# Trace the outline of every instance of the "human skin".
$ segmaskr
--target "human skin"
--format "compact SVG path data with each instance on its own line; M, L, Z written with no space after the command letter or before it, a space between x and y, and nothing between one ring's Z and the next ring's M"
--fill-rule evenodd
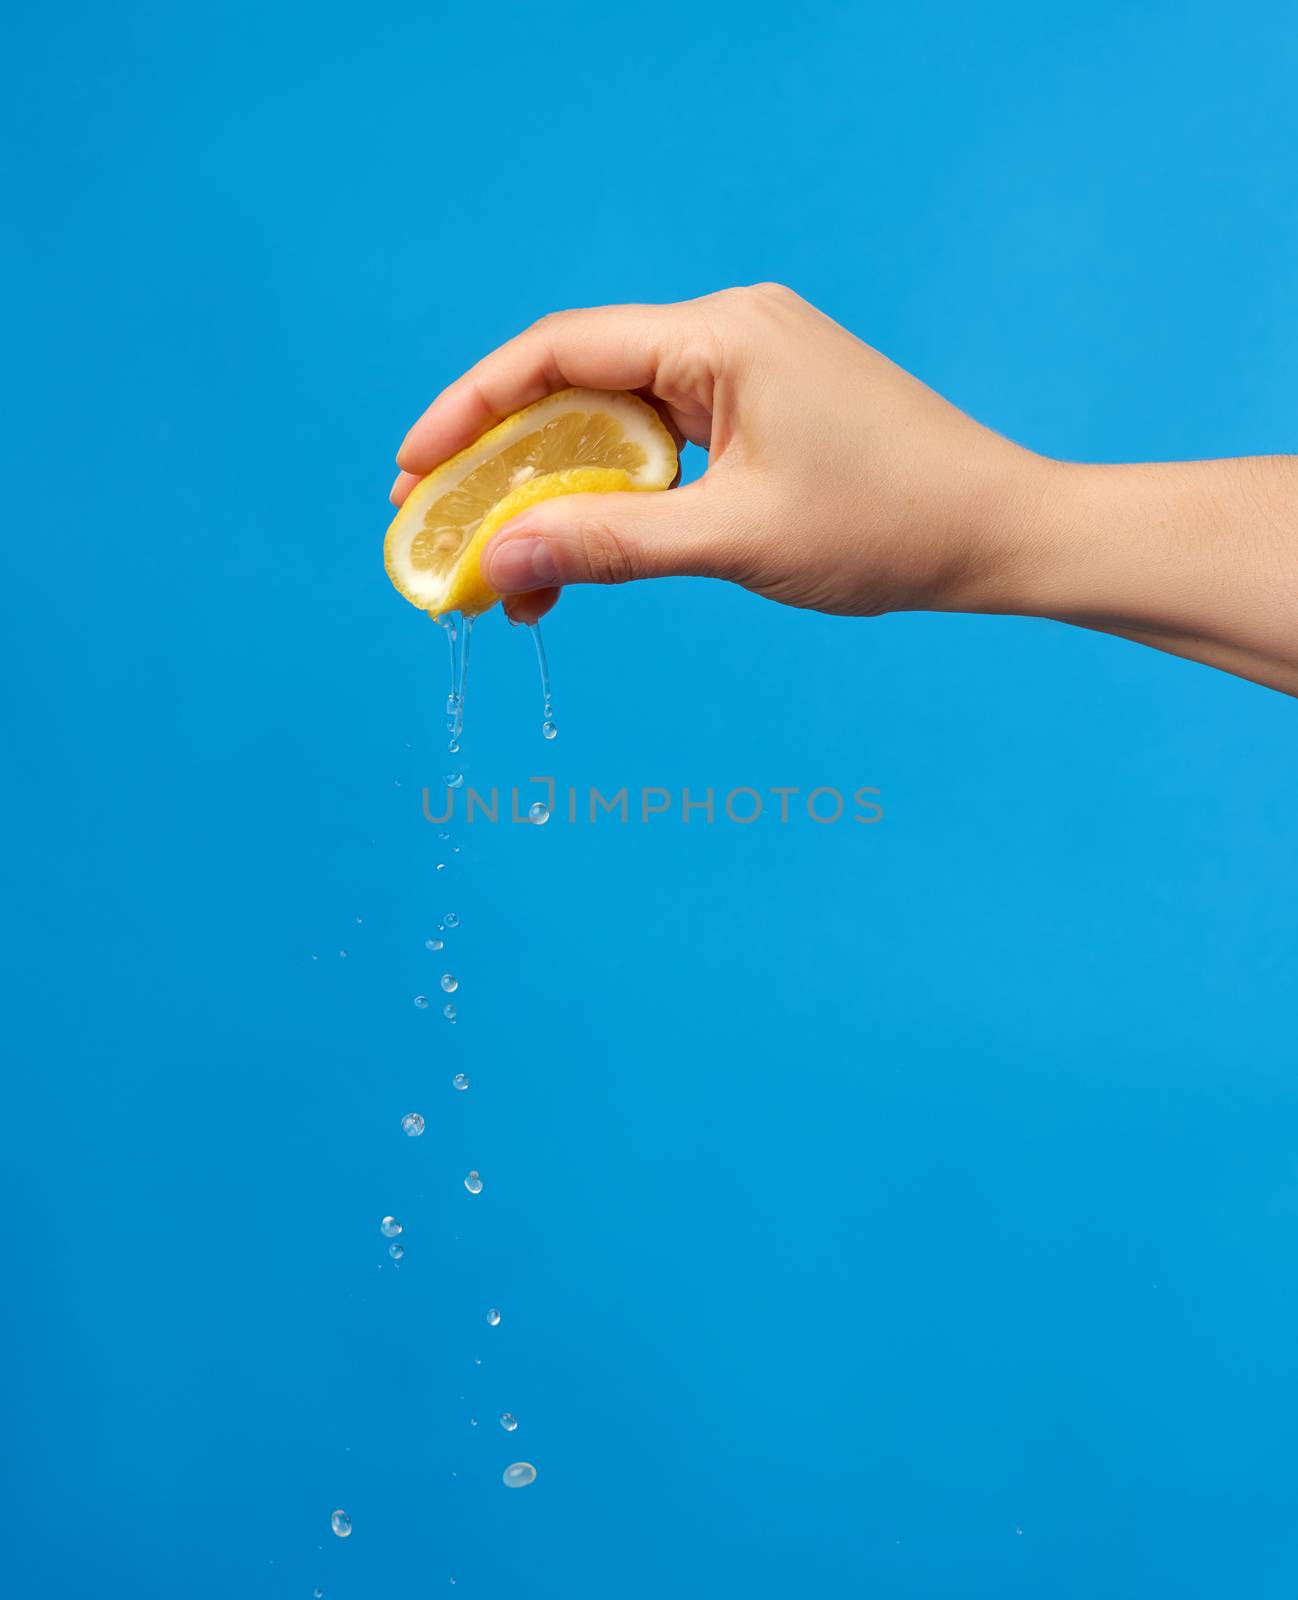
M1115 633L1298 696L1298 457L1114 466L1067 464L1026 450L982 426L783 286L764 283L679 304L609 307L550 315L491 354L439 395L404 438L391 498L398 506L419 478L518 408L568 385L635 390L654 402L677 435L709 450L708 471L692 484L654 495L578 495L539 504L505 525L484 552L484 573L517 621L546 612L564 584L690 575L727 579L781 603L852 616L919 610L1031 615Z

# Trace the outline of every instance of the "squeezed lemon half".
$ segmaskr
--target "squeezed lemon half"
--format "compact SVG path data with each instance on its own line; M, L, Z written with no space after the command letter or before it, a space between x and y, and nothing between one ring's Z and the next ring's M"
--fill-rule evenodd
M499 597L481 574L481 556L489 540L506 521L540 500L573 493L660 490L670 486L679 463L674 442L654 408L630 392L570 388L549 396L512 415L418 482L387 529L384 568L402 596L434 617L456 610L470 616L486 611Z

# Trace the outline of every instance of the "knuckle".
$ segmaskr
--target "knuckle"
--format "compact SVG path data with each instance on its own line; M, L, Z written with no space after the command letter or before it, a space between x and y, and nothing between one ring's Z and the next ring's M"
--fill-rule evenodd
M717 320L725 321L733 330L745 333L778 319L786 312L803 303L794 291L778 283L763 282L725 290L716 296L717 311L725 314Z
M751 293L766 299L772 299L786 303L797 301L800 297L789 287L781 283L773 281L764 281L752 286Z
M571 313L564 310L553 310L543 314L530 325L529 331L543 331L551 329Z
M664 387L669 394L691 397L711 394L717 377L725 368L726 332L723 319L706 314L687 330L682 330L664 341L660 352L659 369Z
M579 536L582 557L592 582L603 584L618 584L628 582L637 575L638 567L631 545L605 519L591 519L582 526Z

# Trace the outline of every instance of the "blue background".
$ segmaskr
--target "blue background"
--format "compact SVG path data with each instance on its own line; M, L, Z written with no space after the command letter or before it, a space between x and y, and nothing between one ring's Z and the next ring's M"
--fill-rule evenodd
M16 174L5 210L8 722L4 1314L5 1594L402 1600L430 1595L572 1597L1291 1595L1298 1580L1298 1093L1294 1040L1296 709L1284 696L1114 640L1031 620L901 616L859 623L794 613L701 581L568 594L548 627L561 737L545 746L529 639L490 616L478 629L464 760L472 783L879 786L882 824L461 827L445 872L417 795L443 773L444 641L388 588L379 560L393 452L412 417L473 359L547 309L783 279L982 419L1042 451L1099 460L1293 449L1298 418L1298 25L1289 4L659 8L323 4L73 6L10 20L2 106ZM461 977L459 1027L410 1004L447 966ZM387 1210L405 1220L406 1261L394 1270L376 1228ZM422 947L446 909L463 917L444 963ZM537 1462L537 1485L509 1495L499 1473L516 1456ZM428 1117L422 1141L398 1133L407 1109Z

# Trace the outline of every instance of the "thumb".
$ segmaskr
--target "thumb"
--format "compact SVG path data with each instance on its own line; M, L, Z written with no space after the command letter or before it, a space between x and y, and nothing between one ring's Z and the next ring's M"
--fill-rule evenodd
M539 503L508 522L489 543L481 564L488 583L500 593L512 594L576 583L621 583L637 579L678 575L722 575L723 553L707 498L697 483L663 492L576 493Z

